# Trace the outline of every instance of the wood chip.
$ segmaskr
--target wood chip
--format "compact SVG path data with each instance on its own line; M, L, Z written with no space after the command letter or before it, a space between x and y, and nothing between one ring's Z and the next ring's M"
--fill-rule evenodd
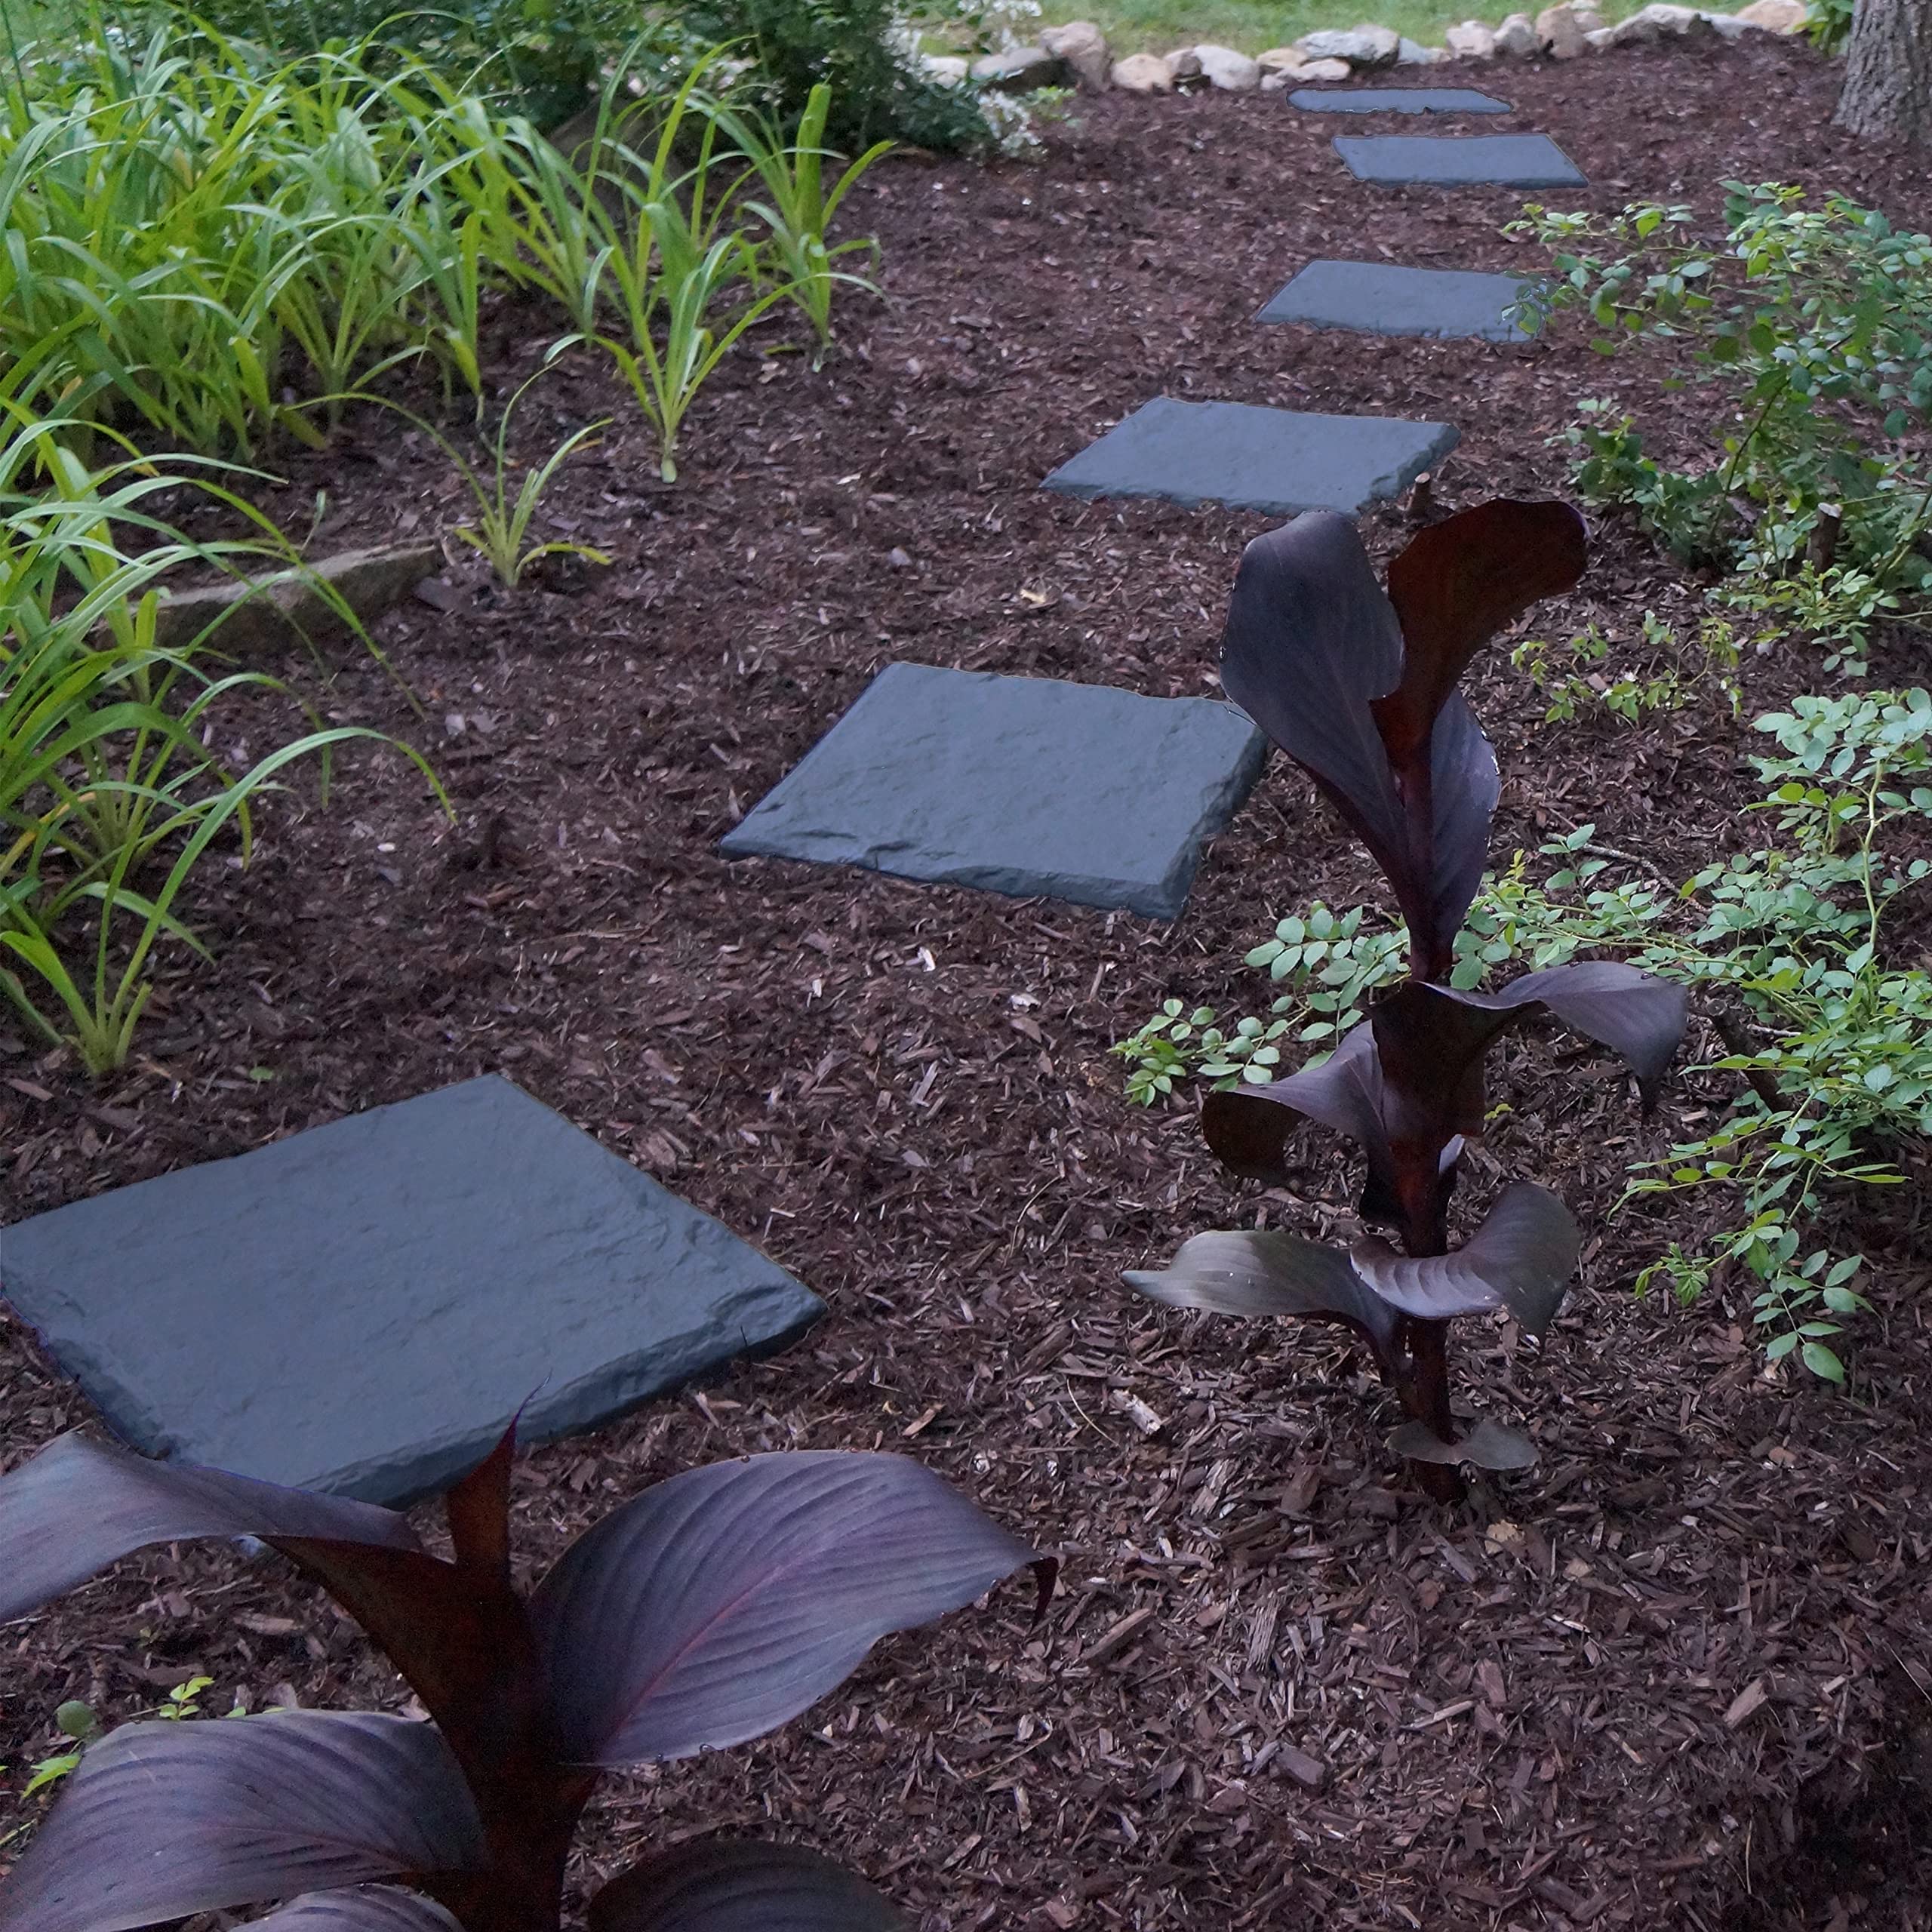
M1736 1730L1768 1701L1764 1680L1761 1678L1754 1679L1734 1700L1724 1714L1724 1722L1729 1729Z
M1156 1615L1152 1606L1145 1606L1125 1615L1107 1629L1082 1655L1080 1661L1089 1664L1100 1664L1120 1654Z

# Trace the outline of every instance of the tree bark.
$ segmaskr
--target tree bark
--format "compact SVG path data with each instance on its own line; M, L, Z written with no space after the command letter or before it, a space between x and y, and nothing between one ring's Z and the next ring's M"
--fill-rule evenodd
M1849 45L1847 74L1835 116L1837 125L1857 135L1932 144L1932 6L1924 0L1859 0Z

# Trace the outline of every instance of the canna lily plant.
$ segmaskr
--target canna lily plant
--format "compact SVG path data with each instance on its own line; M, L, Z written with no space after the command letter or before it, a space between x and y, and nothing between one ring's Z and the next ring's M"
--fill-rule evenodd
M1456 685L1476 651L1534 602L1575 585L1587 561L1586 529L1567 504L1497 500L1422 531L1391 565L1385 594L1352 524L1332 512L1311 512L1249 544L1240 565L1223 638L1221 678L1225 691L1309 776L1375 858L1407 923L1411 974L1324 1060L1272 1084L1212 1093L1204 1106L1203 1133L1212 1152L1235 1173L1284 1183L1287 1137L1301 1121L1315 1121L1354 1140L1367 1161L1361 1219L1398 1232L1401 1251L1372 1235L1345 1251L1272 1230L1205 1233L1186 1241L1166 1270L1129 1272L1131 1285L1168 1305L1246 1315L1290 1315L1346 1324L1364 1340L1408 1416L1389 1446L1423 1465L1424 1484L1438 1497L1460 1493L1454 1464L1519 1469L1536 1460L1529 1438L1492 1419L1460 1427L1449 1398L1447 1331L1454 1317L1505 1309L1539 1338L1558 1309L1580 1251L1577 1225L1556 1195L1527 1181L1507 1186L1470 1239L1451 1252L1447 1212L1465 1149L1485 1121L1484 1052L1506 1029L1540 1011L1617 1051L1634 1070L1647 1111L1684 1030L1687 1004L1682 989L1620 963L1586 961L1531 974L1491 994L1449 986L1455 940L1481 878L1500 782L1494 750Z
M878 1638L971 1601L1023 1564L1050 1590L1053 1567L918 1463L891 1455L832 1452L770 1454L697 1468L660 1483L601 1520L571 1546L526 1597L512 1586L508 1526L510 1434L445 1498L452 1555L432 1556L395 1511L195 1466L159 1464L69 1435L0 1481L0 1623L21 1616L137 1548L192 1538L257 1537L290 1558L359 1622L417 1693L432 1722L371 1712L291 1711L232 1721L128 1723L91 1746L0 1893L3 1932L123 1932L206 1911L285 1900L257 1923L281 1932L556 1932L574 1828L603 1772L751 1740L799 1713L844 1679ZM593 1894L586 1915L589 1932L902 1932L906 1922L869 1884L798 1846L700 1839L645 1857Z

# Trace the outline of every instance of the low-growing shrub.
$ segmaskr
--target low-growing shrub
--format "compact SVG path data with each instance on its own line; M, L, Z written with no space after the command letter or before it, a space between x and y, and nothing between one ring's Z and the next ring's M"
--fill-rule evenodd
M937 1619L1030 1564L1048 1590L1053 1567L916 1463L890 1456L828 1451L762 1454L686 1471L620 1506L574 1542L527 1595L513 1583L508 1508L512 1438L510 1435L445 1498L451 1558L432 1557L397 1512L187 1465L153 1463L69 1435L0 1481L0 1621L20 1618L134 1550L193 1538L258 1537L291 1560L362 1626L420 1699L431 1722L371 1712L290 1711L226 1723L133 1722L88 1744L36 1835L0 1889L5 1932L103 1932L273 1900L292 1901L256 1923L357 1932L557 1932L567 1860L578 1821L606 1770L673 1760L755 1738L801 1712L841 1682L881 1635ZM752 1932L777 1925L904 1932L881 1894L840 1866L797 1846L704 1838L648 1853L595 1893L586 1915L591 1932Z
M1682 1033L1687 1004L1681 988L1614 961L1568 962L1484 994L1454 985L1457 938L1481 878L1500 781L1494 752L1456 684L1475 653L1531 603L1576 583L1586 559L1582 519L1562 503L1495 501L1427 528L1393 561L1385 595L1351 524L1332 513L1311 513L1249 545L1238 574L1223 641L1223 688L1314 781L1377 861L1407 921L1408 978L1375 1002L1325 1058L1269 1085L1230 1084L1208 1094L1201 1120L1208 1146L1234 1172L1286 1184L1286 1146L1298 1121L1312 1121L1355 1140L1367 1159L1361 1219L1400 1230L1405 1255L1371 1235L1345 1251L1272 1230L1195 1235L1164 1271L1131 1272L1131 1285L1171 1305L1247 1315L1286 1315L1344 1324L1363 1337L1411 1419L1389 1438L1439 1495L1456 1493L1455 1463L1515 1469L1535 1460L1531 1441L1491 1418L1466 1427L1452 1411L1447 1369L1447 1324L1457 1316L1506 1309L1537 1336L1555 1315L1581 1244L1577 1226L1557 1195L1531 1183L1511 1183L1462 1247L1449 1252L1447 1210L1466 1146L1484 1130L1485 1051L1505 1030L1540 1011L1610 1047L1632 1066L1647 1105Z

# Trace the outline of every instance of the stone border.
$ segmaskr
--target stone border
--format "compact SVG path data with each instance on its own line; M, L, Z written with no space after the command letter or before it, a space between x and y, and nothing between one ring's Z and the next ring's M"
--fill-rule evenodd
M1113 89L1146 95L1205 90L1272 92L1312 82L1346 81L1360 74L1457 61L1546 58L1567 59L1632 45L1655 45L1672 39L1797 35L1807 25L1807 0L1753 0L1734 14L1657 1L1614 26L1606 26L1590 0L1558 0L1536 16L1514 12L1494 27L1474 18L1447 29L1441 47L1425 46L1383 26L1365 23L1350 29L1323 29L1252 57L1230 48L1204 42L1164 54L1138 53L1115 59L1099 26L1083 20L1044 30L1035 45L1017 47L971 62L929 57L926 66L940 77L1019 94L1049 87L1076 87L1091 93Z

